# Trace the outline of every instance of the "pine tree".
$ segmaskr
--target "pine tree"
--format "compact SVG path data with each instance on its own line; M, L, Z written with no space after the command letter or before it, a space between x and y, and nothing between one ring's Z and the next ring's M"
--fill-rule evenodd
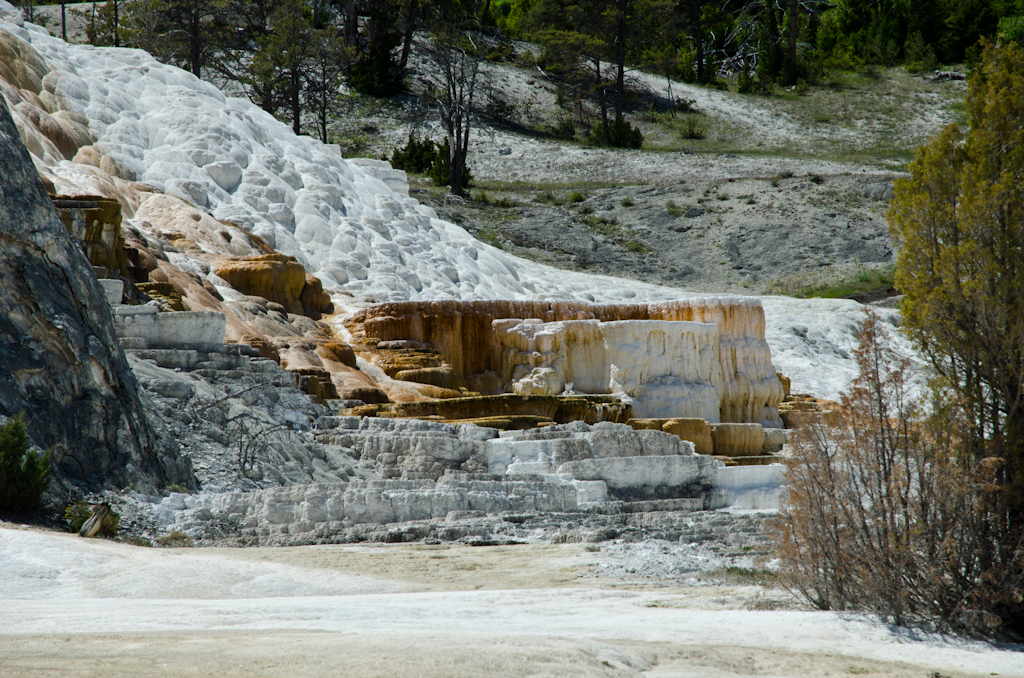
M312 11L302 0L283 0L272 16L271 31L257 39L257 50L246 71L238 80L265 98L273 113L283 108L296 134L301 133L301 125L303 102L311 61L313 46Z
M49 482L50 473L49 464L49 453L39 454L29 450L28 439L24 424L20 417L9 418L0 428L0 509L19 511L28 510L38 503Z

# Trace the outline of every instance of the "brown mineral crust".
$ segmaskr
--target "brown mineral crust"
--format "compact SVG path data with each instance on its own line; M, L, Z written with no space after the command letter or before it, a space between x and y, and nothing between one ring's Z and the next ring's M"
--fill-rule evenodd
M94 266L104 267L112 271L128 274L128 259L121 228L122 222L122 206L118 201L98 196L61 196L53 200L60 218L71 234L79 243L90 262Z
M714 448L714 454L718 456L735 457L743 457L760 455L764 446L764 430L759 424L745 423L724 423L711 425Z
M676 418L666 420L662 426L661 430L693 443L698 454L713 454L714 446L711 426L707 421L697 418Z
M7 33L0 32L0 77L18 89L27 90L37 95L42 91L44 76L50 71L44 59L27 43Z
M759 421L777 416L775 408L782 399L782 387L771 364L770 351L764 339L765 318L760 302L754 298L708 298L644 304L612 304L602 305L565 301L466 301L394 302L377 305L354 314L346 323L356 342L369 346L386 341L415 341L431 347L441 353L457 376L474 385L481 384L478 375L486 373L502 374L501 345L492 329L492 321L505 318L536 319L546 322L593 319L605 322L629 320L654 320L714 323L718 327L720 348L719 355L725 381L725 393L721 402L720 419L727 422Z
M328 341L317 345L316 351L323 361L331 361L340 363L351 368L357 368L356 356L351 346L339 341Z
M304 267L293 257L278 253L249 257L237 257L223 258L215 270L216 274L227 282L235 289L244 294L258 296L283 305L289 313L302 314L303 310L300 298L306 282L306 273Z
M553 301L466 301L392 302L377 305L356 313L347 323L356 340L377 341L412 340L430 344L443 354L456 373L463 377L490 371L500 372L500 346L493 336L491 325L493 320L505 318L536 318L546 322L570 320L595 319L604 322L627 320L653 320L715 322L724 337L749 337L756 340L764 340L764 315L760 305L731 299L708 299L639 304L614 304L600 305L583 302Z
M682 440L692 442L698 454L713 455L712 427L706 420L698 418L647 418L645 419L630 419L627 423L635 430L658 430L674 435Z
M630 407L611 396L523 396L511 394L492 396L479 396L420 402L405 402L378 406L376 416L410 418L440 417L447 421L461 421L475 419L498 419L512 417L536 417L538 421L553 421L559 423L582 421L589 424L605 421L624 423L630 419Z
M302 306L304 314L316 320L320 318L323 313L329 313L333 311L333 306L329 295L323 289L322 282L317 278L311 275L307 275L299 298Z

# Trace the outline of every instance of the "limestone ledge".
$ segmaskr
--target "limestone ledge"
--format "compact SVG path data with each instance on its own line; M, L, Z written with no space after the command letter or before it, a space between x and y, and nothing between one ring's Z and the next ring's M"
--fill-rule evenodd
M212 522L232 525L243 535L249 529L268 533L311 532L326 523L337 523L337 528L364 523L381 524L443 518L453 511L482 511L486 513L499 513L504 511L561 512L578 510L577 488L570 482L471 480L444 480L438 482L423 480L354 481L349 483L296 485L245 493L204 493L195 495L173 494L154 509L155 517L169 529L176 529L189 533L202 532L206 523Z
M594 319L544 323L537 319L519 320L502 319L492 322L493 330L502 347L502 377L506 390L525 395L556 395L568 388L586 393L615 393L631 404L634 417L697 417L718 423L726 389L719 354L719 331L715 324L678 321L634 320L603 322Z
M197 311L159 313L156 306L148 305L134 306L116 304L113 308L115 331L124 348L141 349L171 349L214 350L223 345L226 325L225 314L217 312Z
M514 379L515 364L506 370L507 349L533 354L526 344L516 349L514 340L504 344L492 323L535 319L542 324L592 320L604 325L621 322L666 321L712 324L718 329L717 355L722 379L706 365L707 353L701 344L689 352L702 360L691 370L700 376L694 395L683 400L687 412L663 410L666 416L690 416L691 409L705 410L715 421L782 426L777 409L784 396L764 334L765 324L764 311L758 298L713 297L660 303L600 305L579 302L501 301L471 302L451 301L384 303L356 313L346 323L356 342L371 346L380 342L413 341L439 350L456 374L476 389L507 374L500 388L526 378L535 366L529 364L531 356L518 358L518 364L530 367ZM656 407L669 406L686 380L672 370L690 370L685 365L661 371L669 374L647 380L635 375L637 357L626 367L626 344L636 344L631 348L647 348L648 341L659 342L662 330L652 324L650 335L635 325L608 330L613 335L612 342L622 344L623 370L616 370L618 384L650 382L650 396L644 399ZM539 372L518 389L556 389L559 381L585 392L606 392L613 379L604 377L603 364L591 349L581 348L578 355L560 367L578 381L558 378L558 366L536 365L554 372ZM717 415L710 401L710 391L721 395ZM581 335L595 332L591 325L575 325ZM675 353L650 344L656 355Z
M707 508L724 504L712 488L721 462L693 453L693 445L661 431L636 431L625 425L604 423L591 426L580 422L524 431L505 432L469 425L453 425L430 421L323 416L317 424L320 442L340 447L364 469L385 476L380 480L352 479L346 482L292 485L247 492L206 492L195 495L174 494L153 507L158 523L202 538L213 527L235 537L265 539L283 534L314 533L324 536L353 525L441 519L457 511L478 511L488 515L510 511L551 513L601 510L614 499L684 502L685 507Z

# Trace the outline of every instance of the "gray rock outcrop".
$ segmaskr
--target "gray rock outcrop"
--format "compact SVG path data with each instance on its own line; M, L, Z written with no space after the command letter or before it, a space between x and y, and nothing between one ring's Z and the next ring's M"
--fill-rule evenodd
M51 451L57 489L116 487L154 488L172 482L185 487L195 487L190 466L178 456L172 442L161 440L147 420L136 381L117 342L111 312L94 271L60 220L5 105L0 106L0 167L4 168L0 188L0 350L0 414L11 416L22 413L34 444Z

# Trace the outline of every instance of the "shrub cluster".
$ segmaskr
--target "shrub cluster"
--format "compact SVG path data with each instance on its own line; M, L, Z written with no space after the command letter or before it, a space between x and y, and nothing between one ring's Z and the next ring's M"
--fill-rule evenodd
M989 457L978 461L964 451L971 431L951 392L940 393L941 406L924 408L910 396L910 361L898 354L881 334L877 316L870 313L862 328L856 356L861 372L843 399L840 413L831 421L811 419L798 429L787 469L788 495L781 508L775 534L782 583L819 609L867 610L894 624L929 623L938 629L985 636L1014 631L1016 613L1024 596L1024 557L1017 529L1016 544L1008 541L997 473L1004 460Z
M0 510L24 511L32 508L38 503L49 482L50 476L49 452L40 454L29 450L27 431L21 417L17 416L9 419L0 428Z
M411 132L405 147L396 148L388 160L394 168L415 173L426 173L437 186L451 185L451 154L449 142L446 136L441 144L436 143L428 137L424 136L422 140L417 140ZM472 185L472 176L468 164L463 170L463 186L467 187Z
M608 124L600 123L594 127L589 136L589 141L593 144L624 148L640 148L644 139L641 131L626 121L621 115L617 115L613 123Z

